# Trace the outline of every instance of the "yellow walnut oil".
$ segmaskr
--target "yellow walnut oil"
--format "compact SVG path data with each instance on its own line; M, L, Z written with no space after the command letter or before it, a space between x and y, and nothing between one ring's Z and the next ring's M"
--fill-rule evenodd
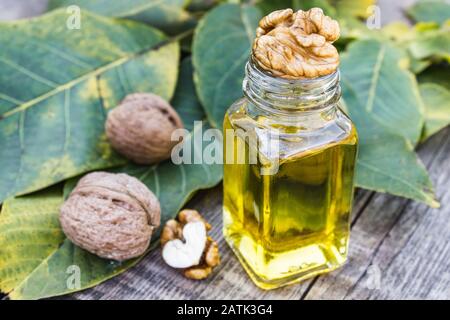
M351 121L338 109L336 117L342 120L330 121L324 125L324 129L308 130L301 126L292 126L271 122L288 140L292 135L290 152L281 153L278 162L278 171L274 174L263 175L261 168L267 165L263 155L259 154L256 163L251 164L248 158L252 147L246 139L237 134L232 137L233 142L227 141L227 129L236 131L243 119L257 127L265 119L248 117L247 103L243 103L229 110L224 120L225 154L230 151L227 146L233 145L234 158L232 163L224 163L224 234L225 238L254 282L261 288L270 289L296 282L315 275L336 269L346 261L349 236L349 226L352 203L354 170L357 148L357 133ZM296 152L295 145L307 145L311 135L315 136L315 144ZM237 161L237 156L244 154L246 158L245 163ZM262 152L257 148L256 152Z

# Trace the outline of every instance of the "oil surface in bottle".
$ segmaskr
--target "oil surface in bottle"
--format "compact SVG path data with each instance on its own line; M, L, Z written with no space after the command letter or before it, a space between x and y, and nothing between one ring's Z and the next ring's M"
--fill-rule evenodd
M224 168L224 236L255 283L262 288L269 289L296 282L309 277L336 269L344 263L347 257L350 217L353 193L353 177L357 147L357 136L353 125L346 136L338 140L279 159L278 173L271 175L261 175L261 161L254 164L225 163ZM243 151L247 156L251 148L247 142L235 135L233 143L235 154ZM227 114L224 124L224 129L235 129Z

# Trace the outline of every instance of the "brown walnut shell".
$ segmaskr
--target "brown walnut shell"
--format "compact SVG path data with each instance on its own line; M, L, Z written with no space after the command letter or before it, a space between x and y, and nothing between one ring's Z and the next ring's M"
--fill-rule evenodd
M76 245L100 257L120 261L127 260L141 255L148 249L153 231L160 225L160 204L155 195L139 180L126 174L117 174L102 172L95 172L87 175L82 178L60 209L60 222L65 235Z
M169 103L162 98L154 94L146 93L135 93L127 96L118 107L109 112L105 126L106 134L111 144L115 150L129 159L139 164L151 164L160 162L169 158L173 147L180 141L171 141L172 133L177 129L183 128L183 123L176 111L171 107Z

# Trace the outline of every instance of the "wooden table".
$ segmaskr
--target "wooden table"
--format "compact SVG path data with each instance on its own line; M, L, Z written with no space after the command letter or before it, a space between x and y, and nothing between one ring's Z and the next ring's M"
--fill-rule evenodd
M221 232L221 202L222 186L198 194L187 206L201 211L213 226L212 237L218 239L223 261L210 278L203 281L194 281L183 278L178 272L166 266L162 260L160 250L153 251L134 268L119 276L94 288L75 294L69 298L78 299L292 299L450 299L450 127L431 139L420 148L419 153L430 173L442 205L440 209L432 209L420 203L388 195L361 190L357 191L353 213L349 260L344 267L330 274L316 277L297 285L293 285L272 291L263 291L253 284L223 239Z
M213 227L212 236L219 241L222 262L209 279L199 282L185 279L176 271L166 266L161 258L161 252L157 250L153 251L136 266L119 276L91 289L65 297L69 299L283 299L424 299L450 299L450 128L446 128L420 147L419 154L430 173L442 205L440 209L432 209L422 204L401 198L362 190L357 191L354 204L349 260L345 267L330 274L316 277L297 285L293 285L276 290L264 291L258 288L252 283L235 257L224 241L221 232L221 206L222 186L200 193L186 206L201 211ZM380 1L381 8L389 4L389 10L382 11L382 22L399 17L398 11L391 7L413 2L409 0L394 4L388 1ZM0 0L0 8L4 5L15 2L10 0Z

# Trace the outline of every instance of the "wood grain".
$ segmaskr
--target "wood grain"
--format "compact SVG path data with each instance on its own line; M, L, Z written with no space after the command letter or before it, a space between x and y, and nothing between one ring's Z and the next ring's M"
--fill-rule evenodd
M422 204L388 195L359 190L355 198L349 260L346 266L336 272L277 290L267 291L260 290L252 283L231 251L225 243L221 234L221 186L200 193L186 206L200 210L213 225L212 236L218 240L223 262L208 280L199 282L185 279L176 271L166 266L161 259L160 250L153 250L144 260L131 270L94 288L62 298L67 299L283 299L450 299L450 127L432 138L420 148L419 153L430 172L442 205L440 209L431 209ZM45 9L45 0L34 0L20 5L16 0L0 0L0 21L35 15ZM379 0L383 24L401 17L401 8L410 5L414 0L391 1Z
M448 205L450 198L450 129L446 129L423 146L419 152L428 168L434 181L441 204L441 209L432 209L419 203L385 195L377 194L352 230L352 245L351 249L353 260L338 273L320 279L307 295L308 299L324 298L329 299L450 299L450 209ZM368 284L376 268L380 273L380 285L376 288Z
M446 129L426 143L419 152L431 173L443 205L440 209L431 209L422 204L393 196L365 191L358 191L355 201L349 261L344 268L328 275L276 290L264 291L258 288L252 283L231 251L225 243L221 234L221 186L199 194L189 203L187 207L199 209L213 225L212 236L218 240L223 261L209 280L198 282L185 279L177 272L167 267L161 259L159 250L155 250L137 266L124 274L92 289L73 295L77 299L234 299L238 300L255 299L389 299L435 298L440 299L450 299L450 209L447 204L450 197L450 129ZM380 277L380 285L375 287L368 285L369 276L378 269Z

